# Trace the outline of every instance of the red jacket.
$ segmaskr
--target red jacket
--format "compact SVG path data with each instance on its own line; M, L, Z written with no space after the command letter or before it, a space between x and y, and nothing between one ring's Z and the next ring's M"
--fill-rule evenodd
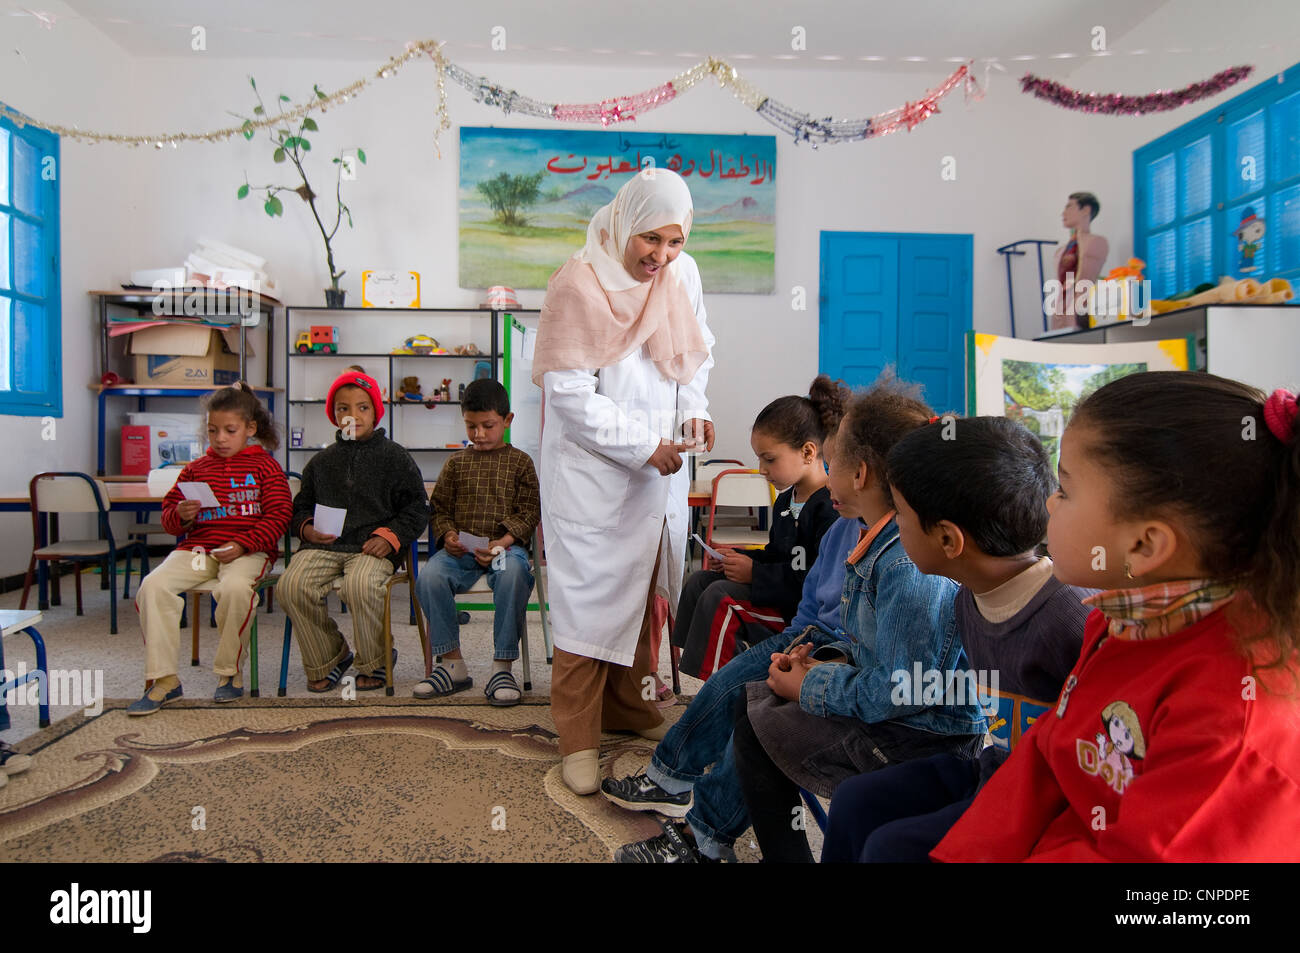
M1045 712L930 856L938 861L1300 861L1300 702L1268 694L1234 646L1224 608L1161 640L1133 641L1105 638L1106 618L1096 610L1087 619L1083 651L1052 712ZM1270 684L1291 689L1286 678Z
M229 458L221 458L210 449L203 457L186 465L162 505L162 524L168 533L186 538L177 548L189 550L201 548L208 551L230 542L239 543L249 554L262 551L278 559L291 513L292 505L286 476L278 464L260 445L250 445ZM201 510L193 524L183 525L176 508L184 499L179 487L180 482L203 482L209 484L221 507Z

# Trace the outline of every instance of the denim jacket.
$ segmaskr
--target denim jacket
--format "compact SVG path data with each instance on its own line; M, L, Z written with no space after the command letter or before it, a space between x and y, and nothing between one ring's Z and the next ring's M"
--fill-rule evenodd
M922 671L942 673L945 685L953 684L947 674L968 667L957 631L954 607L957 585L948 578L921 573L903 550L896 523L891 520L871 543L865 555L855 564L847 565L841 604L842 627L849 640L833 646L851 659L851 663L830 662L813 666L802 681L799 702L804 711L823 717L840 715L871 723L894 720L920 730L949 735L982 733L987 725L976 699L965 699L963 704L922 705L922 685L897 705L895 672L906 672L910 682L918 662Z

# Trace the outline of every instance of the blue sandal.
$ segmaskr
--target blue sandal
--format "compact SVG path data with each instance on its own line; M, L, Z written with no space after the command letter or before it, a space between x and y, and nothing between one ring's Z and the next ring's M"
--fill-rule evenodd
M446 665L440 663L433 670L429 676L417 683L413 690L413 697L423 699L448 696L465 690L473 686L473 679L467 676L464 680L455 680Z
M491 705L497 707L511 707L519 704L522 699L522 692L511 671L497 671L489 680L485 688L485 693ZM517 693L517 697L512 699L497 698L497 692L502 689L511 690Z
M387 682L387 666L382 666L369 673L362 673L358 675L356 686L356 691L373 691L386 688ZM360 684L360 678L371 678L379 680L379 684L369 685L364 685ZM392 649L391 665L395 668L398 655L397 649Z
M307 686L308 691L314 693L325 693L334 689L352 664L354 657L354 653L349 653L345 658L331 669L325 678L328 683L325 687L312 688L310 681Z

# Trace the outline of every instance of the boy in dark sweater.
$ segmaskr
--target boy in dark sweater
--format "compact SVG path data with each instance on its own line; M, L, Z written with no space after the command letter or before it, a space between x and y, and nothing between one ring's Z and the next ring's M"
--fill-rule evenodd
M385 411L377 381L358 371L348 370L330 386L325 409L330 421L340 427L335 444L315 455L303 469L301 490L295 498L290 527L303 541L275 589L297 633L310 692L332 690L355 660L357 672L356 690L374 690L384 687L391 659L383 658L382 618L385 581L402 562L407 548L428 524L428 509L421 472L408 452L375 427ZM343 579L341 597L352 617L356 654L351 653L324 601L337 578ZM320 533L313 524L317 504L346 510L342 531L337 536Z
M416 698L450 695L473 686L461 653L455 594L467 591L486 573L494 595L494 665L484 690L491 705L504 707L518 704L522 693L511 671L526 622L527 601L534 582L526 545L540 519L539 481L530 456L504 442L504 433L513 420L507 390L497 380L475 379L465 390L461 411L472 446L450 457L444 465L431 496L433 535L443 547L431 557L417 580L416 595L431 625L432 652L443 660L413 689ZM468 547L470 534L486 541Z
M944 689L969 693L976 684L990 722L990 743L974 762L944 754L905 763L846 781L834 794L822 862L926 862L929 854L1040 715L1052 705L1080 653L1088 609L1081 601L1093 591L1065 585L1053 577L1051 560L1034 553L1047 528L1046 500L1056 488L1049 462L1037 438L1020 425L1003 417L945 418L902 439L888 456L888 475L904 549L922 572L946 576L961 584L955 603L957 628L971 667L967 678ZM894 672L894 694L903 701L931 688L918 682L918 672Z

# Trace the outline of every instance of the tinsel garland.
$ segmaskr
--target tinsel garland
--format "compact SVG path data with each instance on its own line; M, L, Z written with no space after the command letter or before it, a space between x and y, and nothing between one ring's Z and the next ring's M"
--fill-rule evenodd
M201 133L118 134L89 131L72 126L36 121L0 105L0 114L21 127L28 124L77 141L176 148L181 142L219 142L241 134L249 138L259 129L299 121L315 110L323 112L360 94L374 78L389 78L415 56L427 55L436 67L438 98L435 146L440 133L450 127L444 81L448 77L468 91L477 102L511 112L568 123L590 123L605 126L634 120L642 114L672 100L710 77L765 120L800 141L816 145L880 137L906 127L909 131L938 111L938 101L964 81L969 96L977 99L983 96L968 65L962 65L941 84L920 99L870 117L855 119L815 118L764 95L727 62L713 57L644 92L582 104L545 103L473 74L446 59L437 40L406 43L406 52L387 61L370 77L364 77L347 86L328 94L316 88L316 99L280 113Z
M1253 71L1253 66L1238 66L1224 70L1208 79L1174 91L1158 91L1138 96L1119 94L1084 93L1047 79L1027 73L1021 80L1022 91L1061 107L1096 114L1112 114L1142 115L1154 112L1170 111L1220 93L1244 79Z

